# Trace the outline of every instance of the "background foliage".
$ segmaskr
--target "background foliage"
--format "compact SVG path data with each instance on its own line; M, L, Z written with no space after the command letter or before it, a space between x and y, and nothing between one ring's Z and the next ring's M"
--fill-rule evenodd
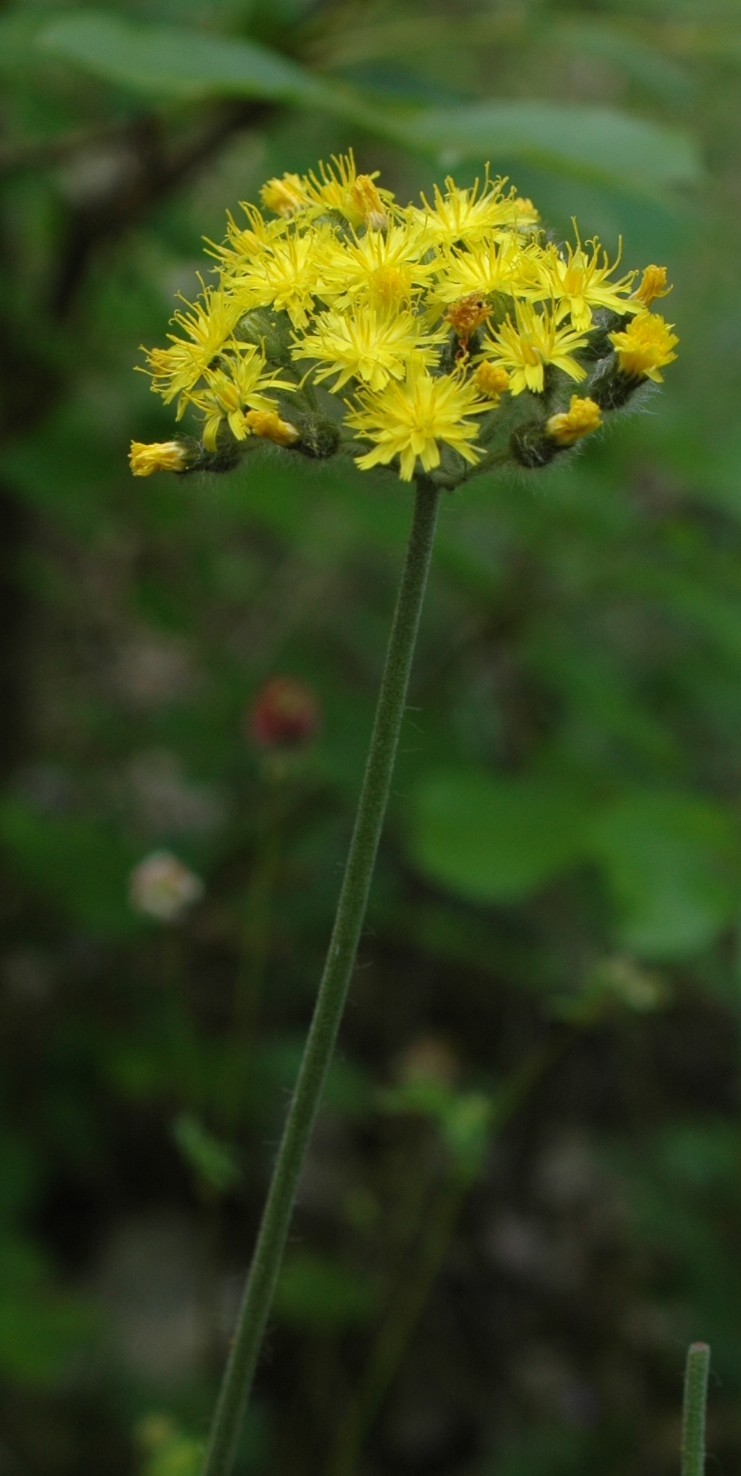
M683 352L648 414L624 421L565 470L513 483L482 478L446 504L393 804L352 1001L300 1207L239 1470L329 1476L531 1476L675 1468L683 1348L695 1336L714 1346L711 1448L731 1469L741 1453L739 1017L741 546L737 257L740 22L734 0L699 8L682 0L355 3L338 0L129 0L102 10L27 2L0 11L2 422L2 934L3 1068L0 1197L2 1476L188 1476L194 1470L329 928L410 507L392 478L307 471L300 483L276 453L252 472L207 481L129 480L127 441L168 438L172 421L131 368L141 344L162 342L175 291L193 295L203 236L221 237L226 208L256 196L262 180L349 147L406 200L450 169L465 183L490 159L564 236L574 215L632 264L667 262ZM278 673L308 681L323 712L320 735L290 762L263 755L250 736L249 711L264 682ZM147 921L129 903L131 867L165 846L204 879L204 897L177 926Z

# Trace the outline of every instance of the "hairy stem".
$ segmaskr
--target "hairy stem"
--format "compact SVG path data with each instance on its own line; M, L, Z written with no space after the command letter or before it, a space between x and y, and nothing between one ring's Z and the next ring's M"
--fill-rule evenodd
M280 1269L298 1185L351 980L387 803L407 694L410 671L433 546L440 490L423 477L417 483L412 529L388 645L364 779L328 953L295 1090L276 1161L229 1358L215 1412L203 1476L230 1476L259 1352Z

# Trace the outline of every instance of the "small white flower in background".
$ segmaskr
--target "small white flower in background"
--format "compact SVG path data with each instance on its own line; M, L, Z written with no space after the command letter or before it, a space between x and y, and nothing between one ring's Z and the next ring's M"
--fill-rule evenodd
M179 920L189 908L203 896L204 888L202 880L170 852L162 850L151 853L134 868L130 878L130 899L132 907L139 912L163 922L173 922Z

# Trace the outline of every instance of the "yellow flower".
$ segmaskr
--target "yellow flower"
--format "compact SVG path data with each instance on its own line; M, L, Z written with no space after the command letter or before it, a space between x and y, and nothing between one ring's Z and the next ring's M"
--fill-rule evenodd
M655 299L665 297L673 288L667 284L667 267L651 264L644 269L640 285L633 295L634 300L638 301L643 307L648 308Z
M613 283L608 280L619 263L620 256L611 266L607 254L596 240L586 243L592 250L588 251L579 243L575 248L567 243L564 256L552 245L546 248L540 264L542 295L557 302L556 321L560 322L567 314L571 317L572 326L579 332L585 332L591 327L594 307L602 307L621 313L637 310L624 300L631 289L636 273L632 271Z
M281 216L290 216L305 206L309 201L300 175L287 173L280 178L271 178L261 189L261 198L265 208Z
M147 355L152 377L152 388L168 404L177 394L181 395L177 418L181 417L187 402L187 392L197 383L221 352L230 345L241 310L232 297L222 290L204 287L202 300L186 305L188 312L177 312L171 320L187 334L186 339L169 333L171 348L144 350Z
M545 430L548 437L562 447L573 446L577 441L599 428L602 423L602 413L599 406L589 397L581 398L575 395L570 399L570 407L568 411L552 415L546 422Z
M578 382L586 377L586 370L572 355L586 346L586 336L567 326L559 326L554 308L545 308L540 313L528 302L515 302L515 322L510 317L500 326L491 340L487 344L485 360L492 358L510 371L510 390L515 396L526 389L536 393L543 393L545 367L551 364Z
M488 362L482 362L476 369L473 378L479 392L495 406L499 403L502 394L510 387L510 377L508 373L502 366Z
M393 193L379 189L375 184L379 171L370 174L358 174L351 149L347 155L333 156L329 164L320 163L318 175L312 171L301 183L315 214L333 212L340 214L355 228L383 229L387 225L389 212L393 207Z
M285 234L288 228L287 219L283 215L274 220L266 221L257 207L247 202L242 202L240 207L247 218L247 227L238 225L231 213L227 211L227 229L225 243L217 244L206 238L207 253L216 258L226 281L230 276L244 269L245 263L252 262L279 237Z
M484 413L492 407L480 394L476 386L459 375L433 377L418 359L411 359L405 383L391 381L381 393L361 395L358 406L347 415L346 424L357 432L359 438L375 442L373 449L357 457L357 465L362 469L388 464L398 457L400 461L400 478L405 481L411 481L419 462L424 472L432 471L441 464L440 444L448 445L468 462L473 463L483 455L481 448L471 445L478 433L478 425L468 417Z
M437 264L438 280L435 285L434 296L443 303L453 303L459 299L477 294L485 298L495 293L513 294L526 289L536 281L532 247L525 246L516 234L510 234L499 240L490 239L472 245L470 249L448 249L443 252Z
M256 307L268 307L287 312L295 329L305 327L309 320L319 285L319 271L324 249L334 236L315 228L310 233L281 236L229 277L229 283L241 313Z
M364 297L379 307L399 305L407 301L427 283L435 270L434 263L423 261L428 246L420 230L403 225L394 225L387 232L373 231L342 241L335 237L328 240L322 267L322 283L320 295L337 309L342 309L359 297Z
M378 309L372 302L362 301L342 312L331 310L314 319L313 331L296 340L292 350L294 359L313 359L323 365L313 375L318 382L336 374L333 390L339 390L354 377L375 392L382 390L391 379L403 379L410 358L419 356L428 364L447 337L444 329L433 333L422 333L418 317L409 310Z
M147 444L131 441L129 460L131 471L134 476L144 477L160 471L181 473L186 470L189 458L187 448L181 443L174 441Z
M424 209L409 207L408 217L424 225L430 241L437 246L451 246L464 240L469 246L483 238L489 239L509 230L536 223L538 216L531 203L518 199L514 190L504 195L505 180L489 179L488 170L483 185L477 179L471 188L459 188L451 177L445 179L445 194L435 185L433 205L422 195Z
M649 305L669 291L665 268L651 264L640 274L620 271L620 251L613 262L596 238L563 246L548 243L534 205L488 171L470 187L460 187L451 176L415 204L401 207L374 171L359 173L351 150L302 175L288 172L265 181L259 205L242 203L243 216L228 216L224 242L206 244L215 265L215 282L176 312L165 347L145 351L153 391L177 405L177 420L190 403L203 418L202 446L188 451L189 464L225 471L236 464L250 437L260 436L319 460L343 450L343 421L359 439L358 465L394 464L404 481L439 467L445 484L464 479L465 463L513 460L523 466L542 465L597 426L601 414L621 409L644 379L660 380L663 366L673 361L677 337ZM573 394L569 408L547 418L552 405L518 422L494 414L504 394L556 395L561 405L589 372L590 400ZM134 444L131 469L143 476L162 465L178 468L184 454L174 441L156 449Z
M291 392L295 387L278 374L269 372L265 359L253 346L247 345L242 356L224 362L223 367L209 372L206 377L206 388L192 393L190 397L193 405L205 415L203 442L207 450L215 451L222 425L225 421L233 437L238 441L244 440L250 432L247 410L275 412L276 406L265 392L271 390Z
M677 357L673 350L680 340L672 331L673 325L667 324L663 318L647 311L642 311L635 317L626 330L609 334L610 339L616 350L620 369L629 377L644 377L658 383L663 382L661 368L673 362Z

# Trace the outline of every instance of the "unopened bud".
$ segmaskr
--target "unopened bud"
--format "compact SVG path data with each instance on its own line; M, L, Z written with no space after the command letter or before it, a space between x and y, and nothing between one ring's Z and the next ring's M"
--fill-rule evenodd
M341 438L340 428L336 422L324 417L306 414L294 417L294 424L299 433L299 440L295 441L294 449L307 457L320 460L329 459L336 454Z
M131 471L134 476L145 477L158 472L167 472L182 473L189 469L193 459L189 446L186 442L172 440L164 443L145 443L131 442L129 459Z
M280 676L269 679L259 692L248 714L248 732L256 744L266 749L303 747L317 735L321 720L319 703L312 689L299 679L287 676Z
M245 413L245 424L255 436L272 442L277 445L286 447L295 445L300 438L300 433L294 425L282 419L276 412L253 410Z
M602 416L600 408L595 401L588 397L581 398L575 395L571 397L569 411L554 414L547 420L545 428L547 436L562 448L573 446L576 442L600 427L602 423Z
M292 325L287 313L283 312L275 312L266 308L256 308L245 313L239 321L234 336L238 341L251 343L259 347L265 358L272 363L283 364L291 361L290 349Z

